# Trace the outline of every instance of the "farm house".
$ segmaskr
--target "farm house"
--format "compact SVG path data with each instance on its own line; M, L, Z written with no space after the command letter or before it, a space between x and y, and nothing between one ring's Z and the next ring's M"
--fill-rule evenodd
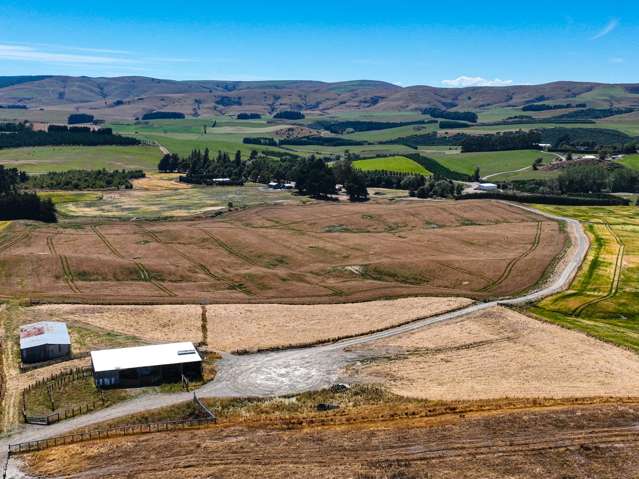
M112 387L140 387L180 381L183 375L190 380L199 379L202 374L202 360L193 343L189 342L165 344L95 351L90 352L95 382L97 387L105 388Z
M23 363L36 363L69 356L71 352L71 340L65 323L55 322L40 322L20 326L20 342L21 358Z

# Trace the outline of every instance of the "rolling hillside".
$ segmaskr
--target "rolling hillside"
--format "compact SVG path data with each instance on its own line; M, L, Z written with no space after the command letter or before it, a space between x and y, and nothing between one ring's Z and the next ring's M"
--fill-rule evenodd
M639 85L611 85L592 83L562 82L525 86L453 88L439 88L427 86L402 87L384 82L366 80L332 83L313 81L264 81L258 82L224 81L178 81L139 77L98 78L58 76L37 76L31 77L0 77L0 105L27 105L30 109L41 108L52 110L91 112L102 118L135 118L153 110L176 111L191 115L202 115L244 112L268 114L283 110L300 110L310 112L335 114L353 111L383 112L398 111L420 111L426 107L456 110L481 110L518 107L532 103L582 101L593 107L639 107Z

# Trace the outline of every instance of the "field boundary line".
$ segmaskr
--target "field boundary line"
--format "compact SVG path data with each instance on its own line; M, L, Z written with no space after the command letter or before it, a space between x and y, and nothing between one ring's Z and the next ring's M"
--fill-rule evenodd
M249 264L262 267L263 265L257 261L245 254L238 251L230 245L213 234L207 230L203 228L198 228L198 230L202 232L207 236L219 247L227 252L231 255L236 257Z
M142 281L148 282L154 286L159 290L168 296L175 297L178 295L152 278L152 277L145 265L139 261L131 260L135 265ZM124 256L106 237L103 233L99 231L98 227L94 225L91 229L112 253L117 257L121 259L126 260Z

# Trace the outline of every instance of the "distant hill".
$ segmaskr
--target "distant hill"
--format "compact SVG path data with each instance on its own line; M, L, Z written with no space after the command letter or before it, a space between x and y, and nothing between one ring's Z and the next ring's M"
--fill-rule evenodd
M559 82L545 84L497 87L443 88L424 86L402 87L384 82L366 80L331 83L312 81L265 81L255 82L233 81L178 81L141 77L98 78L58 76L34 76L30 77L0 77L0 104L22 104L35 108L90 112L103 118L136 118L152 111L172 111L192 115L248 112L271 114L283 110L295 110L323 113L364 110L371 111L420 111L427 107L458 110L477 110L495 107L516 107L539 102L584 102L593 107L628 107L639 108L639 84L617 85L595 83Z

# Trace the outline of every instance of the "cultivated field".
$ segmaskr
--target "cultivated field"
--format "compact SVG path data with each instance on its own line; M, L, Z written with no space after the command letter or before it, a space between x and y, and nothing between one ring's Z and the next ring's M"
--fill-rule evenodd
M375 330L386 328L468 305L472 301L464 298L430 298L421 297L351 304L307 305L253 304L194 305L120 306L75 305L43 305L22 309L23 323L48 320L63 321L71 325L72 335L75 330L94 330L98 339L99 331L111 331L113 342L119 338L135 338L140 342L167 342L190 341L197 343L203 342L216 351L252 350L320 342L342 337L362 334Z
M246 402L233 404L237 419L223 420L223 426L200 430L153 434L63 446L16 458L26 462L28 474L39 477L116 478L120 477L166 479L177 477L188 479L208 477L231 479L254 477L281 479L296 477L316 479L367 478L416 478L451 479L459 477L481 479L542 477L552 479L591 477L606 479L633 479L639 472L636 424L639 414L637 403L565 406L544 409L523 404L513 411L488 409L473 412L473 404L442 404L405 402L347 405L338 398L318 394L303 401L311 406L322 400L331 400L343 405L336 416L329 413L308 413L308 423L302 427L307 416L292 413L288 416L275 416L271 422L280 426L276 428L268 424L268 410L296 411L296 401L256 405L255 413L264 417L265 426L239 414L252 406ZM168 449L167 444L180 444Z
M354 369L353 374L368 381L386 384L394 392L403 396L444 400L541 397L552 398L608 396L632 396L639 389L639 357L635 354L578 333L535 320L506 308L495 308L467 316L457 321L433 325L414 333L390 338L358 349L371 349L379 357Z
M431 173L418 163L408 158L401 156L393 156L391 157L359 160L354 162L353 163L354 168L364 171L388 171L401 173L416 174L427 176L431 175Z
M555 207L545 206L540 208L566 216L571 216L582 221L591 241L591 247L587 257L579 273L569 290L544 300L531 310L535 313L557 323L584 331L595 336L639 351L639 327L637 321L639 314L636 297L638 285L639 259L639 219L635 207Z
M53 146L49 147L29 147L0 150L0 163L6 167L14 167L29 173L44 173L52 171L63 171L79 169L89 170L94 169L141 169L147 171L155 171L162 154L158 148L153 146L93 146L89 147L75 146Z
M46 300L71 300L75 302L97 303L197 303L203 300L219 303L276 302L305 303L341 303L390 297L428 295L482 298L512 294L531 288L543 277L549 265L563 249L566 238L558 223L508 205L492 201L420 202L356 204L316 203L303 206L266 206L237 211L218 219L149 223L137 222L48 226L15 225L0 243L0 289L3 295Z

